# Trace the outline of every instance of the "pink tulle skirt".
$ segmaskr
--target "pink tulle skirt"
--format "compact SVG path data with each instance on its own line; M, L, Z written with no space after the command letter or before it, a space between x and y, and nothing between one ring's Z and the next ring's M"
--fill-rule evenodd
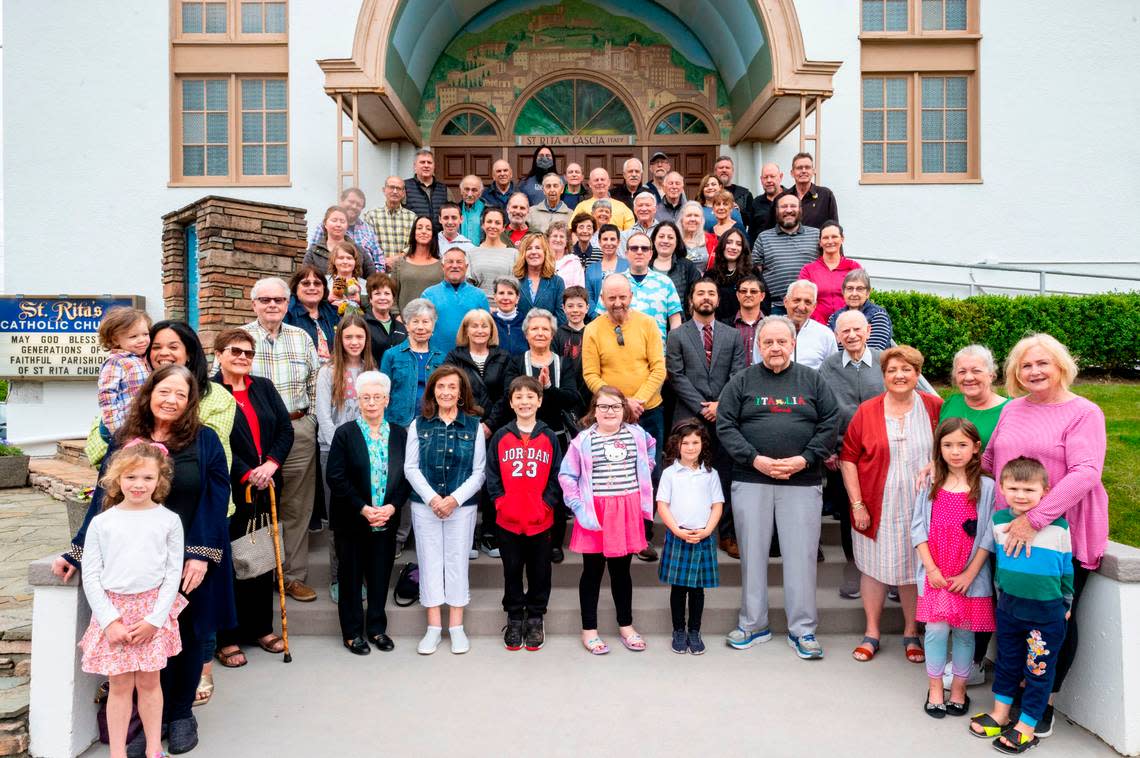
M181 594L177 594L166 622L147 642L119 645L112 645L93 617L79 644L83 651L81 665L84 672L109 676L138 671L159 671L165 667L167 659L181 652L182 648L177 617L188 602ZM119 612L121 622L128 627L144 618L153 611L159 592L157 587L145 592L134 594L120 594L106 591L107 597Z
M594 497L594 505L602 530L598 531L583 529L575 520L569 546L571 550L580 553L601 553L606 557L619 557L639 552L647 546L639 490L622 495Z

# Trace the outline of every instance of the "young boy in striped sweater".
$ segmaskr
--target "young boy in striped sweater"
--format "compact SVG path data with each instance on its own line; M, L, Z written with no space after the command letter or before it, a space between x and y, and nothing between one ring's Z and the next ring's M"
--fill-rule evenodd
M1064 641L1073 592L1072 552L1069 526L1063 517L1042 528L1028 544L1012 544L1007 534L1011 522L1036 507L1048 489L1048 474L1040 461L1021 456L1008 462L1000 473L1000 486L1009 508L994 513L993 526L997 562L996 581L999 592L996 614L997 659L995 664L993 688L995 703L992 712L973 717L970 730L976 737L994 738L993 745L1000 753L1019 754L1037 746L1040 737L1050 735L1052 718L1044 720L1055 675L1055 659ZM1010 723L1010 711L1022 681L1021 708L1017 724Z

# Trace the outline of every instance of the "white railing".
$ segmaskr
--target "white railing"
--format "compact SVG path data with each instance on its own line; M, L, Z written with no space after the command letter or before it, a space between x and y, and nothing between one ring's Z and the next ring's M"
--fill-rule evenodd
M866 267L876 289L885 290L911 289L949 296L969 296L981 294L1098 294L1102 293L1140 291L1140 276L1126 276L1102 271L1094 273L1019 266L982 263L968 264L858 256L857 260ZM1113 265L1128 266L1127 261ZM1140 263L1135 267L1140 275Z

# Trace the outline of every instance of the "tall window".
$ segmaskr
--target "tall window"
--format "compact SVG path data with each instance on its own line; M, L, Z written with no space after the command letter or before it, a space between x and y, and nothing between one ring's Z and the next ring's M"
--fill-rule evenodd
M172 185L214 186L241 185L279 186L289 184L288 66L288 0L169 0L171 16L171 95L172 105L170 167Z
M978 0L861 0L861 105L862 181L866 183L947 183L980 181L979 110L979 62L980 44Z

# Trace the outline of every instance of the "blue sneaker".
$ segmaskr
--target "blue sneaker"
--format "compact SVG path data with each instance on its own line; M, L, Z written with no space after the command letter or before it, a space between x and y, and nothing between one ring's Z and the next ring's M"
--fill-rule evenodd
M672 640L671 647L673 652L679 654L685 654L688 648L689 642L688 634L683 630L674 630L672 634Z
M816 639L815 634L806 634L798 638L788 632L787 639L789 646L793 648L798 656L803 659L822 659L824 654L822 647Z
M691 654L696 655L700 655L704 653L706 649L705 644L702 639L699 631L690 630L688 633L688 649Z
M765 643L771 639L771 632L767 627L761 630L751 632L747 632L738 626L726 636L726 644L732 648L741 650L749 648L757 644Z

